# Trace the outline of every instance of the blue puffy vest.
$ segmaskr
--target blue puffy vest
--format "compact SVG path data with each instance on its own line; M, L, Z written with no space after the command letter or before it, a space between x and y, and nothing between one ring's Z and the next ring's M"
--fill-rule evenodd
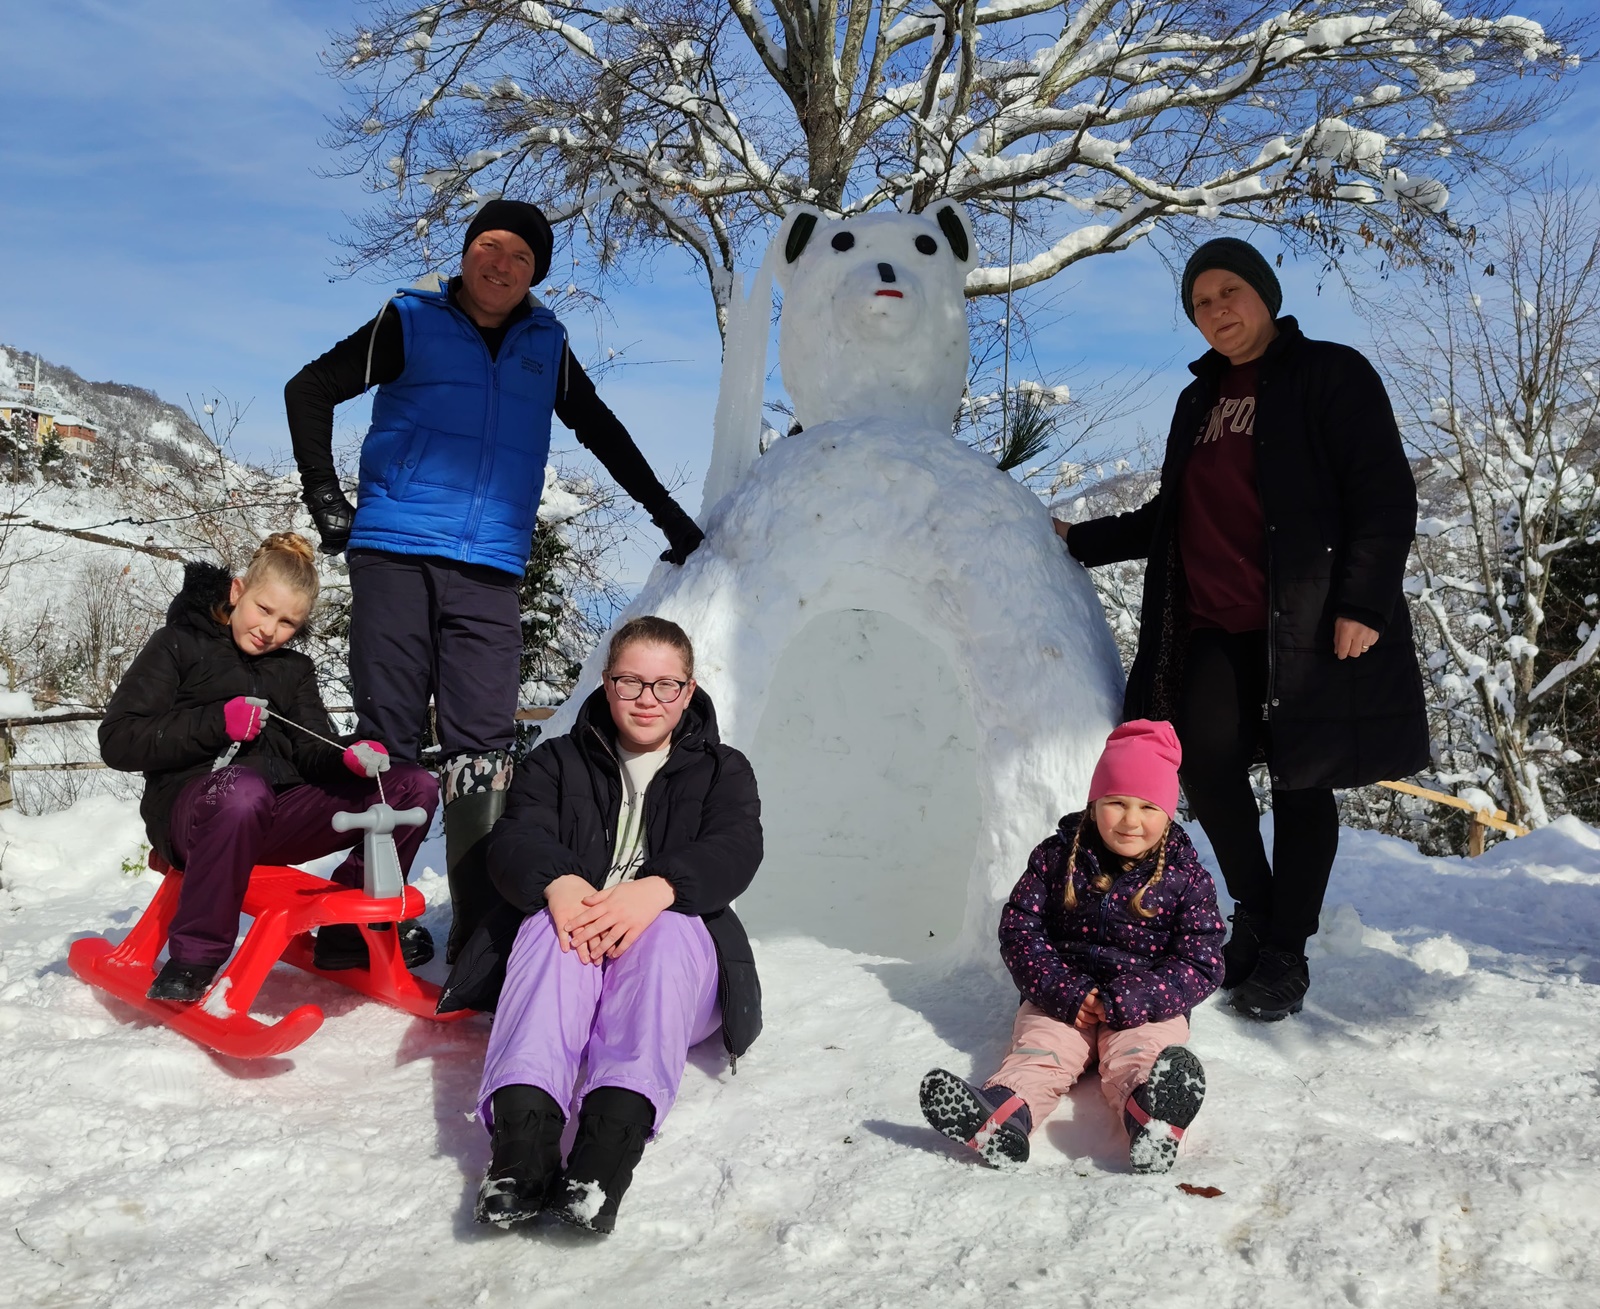
M378 388L360 458L357 509L349 546L454 559L522 574L528 559L543 485L565 336L556 315L540 305L510 328L494 360L472 320L448 301L448 293L407 290L392 301L401 318L405 364L401 377Z

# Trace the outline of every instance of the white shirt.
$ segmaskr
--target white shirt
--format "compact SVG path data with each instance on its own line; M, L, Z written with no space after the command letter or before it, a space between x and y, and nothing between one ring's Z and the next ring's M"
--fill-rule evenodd
M631 752L619 746L618 752L621 763L622 796L611 868L604 885L608 888L635 877L648 852L645 847L644 816L644 799L651 782L670 756L670 747L644 753Z

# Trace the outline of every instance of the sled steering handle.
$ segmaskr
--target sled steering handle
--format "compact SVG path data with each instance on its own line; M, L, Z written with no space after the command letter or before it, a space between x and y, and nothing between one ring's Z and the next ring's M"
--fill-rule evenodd
M389 834L397 827L417 827L427 823L429 815L425 809L418 807L405 810L396 810L387 805L378 804L363 812L338 812L331 817L331 824L336 831L345 832L354 829L362 829L377 834Z

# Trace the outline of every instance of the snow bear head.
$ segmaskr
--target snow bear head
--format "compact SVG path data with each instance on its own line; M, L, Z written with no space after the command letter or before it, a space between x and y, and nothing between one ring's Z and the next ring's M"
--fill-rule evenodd
M779 350L783 381L803 428L830 421L887 418L948 432L965 385L970 354L963 287L977 256L970 221L963 208L943 201L924 214L885 213L834 219L807 205L791 209L776 240L783 254L776 262L776 276L783 293Z

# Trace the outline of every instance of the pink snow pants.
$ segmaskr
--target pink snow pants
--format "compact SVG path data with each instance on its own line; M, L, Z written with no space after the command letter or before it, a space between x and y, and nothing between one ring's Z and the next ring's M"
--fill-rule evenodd
M1100 1023L1083 1031L1046 1015L1032 1003L1024 1001L1015 1020L1010 1053L984 1086L1004 1085L1027 1101L1035 1129L1041 1128L1062 1097L1089 1066L1098 1060L1103 1095L1120 1122L1126 1098L1148 1079L1151 1067L1162 1050L1170 1045L1187 1043L1190 1028L1184 1016L1118 1031Z

